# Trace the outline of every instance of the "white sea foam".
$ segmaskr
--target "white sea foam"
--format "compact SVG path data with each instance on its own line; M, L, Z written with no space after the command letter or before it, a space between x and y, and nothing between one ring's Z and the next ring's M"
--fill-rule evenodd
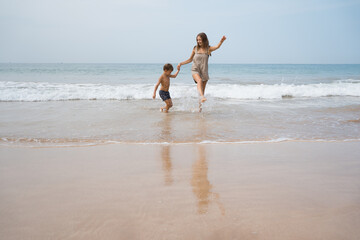
M269 144L273 143L294 142L317 142L321 143L338 142L359 142L360 140L359 138L345 139L301 139L283 138L279 138L264 140L254 140L232 141L228 141L206 140L199 142L166 142L156 141L152 142L126 141L109 140L87 139L88 140L80 139L50 139L28 138L0 138L0 146L11 146L42 147L75 147L94 146L116 144L124 144L147 145L187 145L196 144L200 145L213 144L215 145L220 144Z
M137 100L144 99L151 99L154 87L154 85L146 84L125 84L117 85L95 84L62 84L39 82L0 82L0 101L57 101L80 100L126 100L133 99ZM293 84L276 84L272 85L260 84L256 85L252 84L245 85L239 84L215 84L209 83L206 92L207 96L216 98L227 99L280 99L285 97L298 98L311 98L335 96L349 96L360 97L360 83L356 81L340 81L342 82L297 85ZM172 98L197 97L196 85L177 84L173 84L170 91Z

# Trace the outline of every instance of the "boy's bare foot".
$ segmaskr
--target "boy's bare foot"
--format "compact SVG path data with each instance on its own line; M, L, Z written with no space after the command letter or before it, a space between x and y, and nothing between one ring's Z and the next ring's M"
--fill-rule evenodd
M204 97L202 97L201 101L202 103L206 101L207 99Z
M167 107L161 107L160 110L160 112L164 112L167 113L169 111L165 108Z

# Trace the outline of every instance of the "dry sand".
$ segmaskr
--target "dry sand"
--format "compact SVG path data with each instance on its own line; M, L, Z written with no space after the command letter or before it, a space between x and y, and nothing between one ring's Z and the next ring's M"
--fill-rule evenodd
M209 239L254 239L295 240L299 239L354 240L360 239L360 142L332 143L288 142L284 143L240 144L139 145L133 144L123 144L88 147L38 148L0 146L0 239Z

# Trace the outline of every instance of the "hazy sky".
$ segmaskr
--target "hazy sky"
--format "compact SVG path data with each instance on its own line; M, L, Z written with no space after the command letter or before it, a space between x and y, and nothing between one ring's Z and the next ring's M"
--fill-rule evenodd
M236 0L232 1L222 0L207 0L203 1L183 0L174 1L166 0L0 0L0 62L60 62L119 63L177 63L188 58L194 45L196 36L200 32L206 32L211 45L216 45L224 34L228 37L221 49L213 53L210 63L360 63L360 0Z

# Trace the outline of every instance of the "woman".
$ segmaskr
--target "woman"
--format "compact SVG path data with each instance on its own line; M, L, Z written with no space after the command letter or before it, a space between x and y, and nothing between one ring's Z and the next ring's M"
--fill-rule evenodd
M199 33L196 38L197 44L193 49L191 55L189 59L178 64L177 69L180 70L180 66L193 62L192 69L191 67L192 76L197 86L198 91L201 97L201 102L206 102L205 93L205 89L207 82L209 78L208 73L208 59L212 52L218 49L227 38L223 36L218 45L209 47L209 42L206 33Z

